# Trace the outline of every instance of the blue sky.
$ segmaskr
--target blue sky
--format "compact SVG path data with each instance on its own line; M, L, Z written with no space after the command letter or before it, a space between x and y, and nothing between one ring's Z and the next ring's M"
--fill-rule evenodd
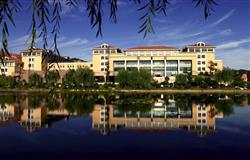
M63 9L60 36L58 41L61 54L66 56L77 57L87 60L92 60L91 49L92 48L102 43L110 43L122 49L139 45L167 45L181 48L188 44L192 44L198 41L203 41L208 44L212 44L217 46L216 53L216 58L224 61L224 65L236 69L250 69L250 0L216 0L220 4L214 7L215 12L205 20L202 7L195 8L195 4L190 0L171 0L167 10L167 16L158 16L154 18L153 25L156 33L148 36L143 40L143 34L137 34L138 27L141 23L139 19L142 13L135 11L140 7L127 0L120 0L118 4L118 22L115 24L108 20L109 12L104 12L103 37L95 38L96 29L91 29L90 25L90 21L87 16L85 4L85 0L81 0L77 8L70 8L63 4ZM23 3L23 10L15 15L16 27L9 27L10 34L9 39L9 51L18 53L28 45L26 41L30 32L29 29L31 22L31 12L30 10L31 0L22 0L19 2ZM40 38L35 46L42 47ZM49 35L49 42L52 42L52 35Z

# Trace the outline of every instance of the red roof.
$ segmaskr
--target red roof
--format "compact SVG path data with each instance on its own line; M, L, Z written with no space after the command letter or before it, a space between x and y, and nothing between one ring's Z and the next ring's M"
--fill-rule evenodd
M14 53L0 53L0 56L8 57L10 61L11 60L16 60L21 61L22 60L22 56L18 54Z
M136 47L129 48L125 49L128 51L135 50L177 50L179 49L175 47L165 46L138 46Z

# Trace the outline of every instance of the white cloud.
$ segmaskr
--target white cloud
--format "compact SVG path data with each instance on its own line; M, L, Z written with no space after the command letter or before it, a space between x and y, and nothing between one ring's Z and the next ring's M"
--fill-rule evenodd
M15 39L9 41L9 47L13 48L12 47L24 46L28 39L30 35L25 35L20 37L19 37Z
M222 30L220 33L220 35L225 36L231 35L232 34L232 30L230 29L224 29L226 30Z
M246 69L250 70L250 50L249 48L245 48L241 47L243 48L237 48L229 50L227 49L220 49L216 51L216 59L220 59L223 60L224 66L225 66L236 69Z
M250 43L250 38L245 38L247 39L242 39L235 41L233 41L221 44L216 47L219 49L226 49L239 47L241 45L246 43Z
M117 3L118 6L122 6L127 5L127 2L120 0L118 0Z
M71 47L76 46L80 46L88 43L89 41L87 39L75 38L76 39L72 39L68 41L65 41L58 43L59 48Z
M212 27L214 27L218 25L227 19L231 16L232 16L235 11L233 8L232 10L231 10L225 15L210 25Z

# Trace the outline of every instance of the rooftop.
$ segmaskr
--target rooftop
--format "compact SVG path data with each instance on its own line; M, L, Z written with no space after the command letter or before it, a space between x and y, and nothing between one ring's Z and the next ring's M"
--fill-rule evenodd
M4 52L0 53L0 56L7 57L8 57L8 60L16 60L21 61L22 59L21 55L14 53L2 53Z
M126 49L126 51L141 50L178 50L178 48L174 47L167 46L161 45L163 46L140 46L129 48Z
M215 45L210 45L206 44L203 42L198 42L195 44L191 44L186 46L189 47L198 47L201 48L199 47L205 48L209 48L207 47L211 48L215 48Z
M106 48L113 49L118 49L116 46L104 43L92 49L108 49Z

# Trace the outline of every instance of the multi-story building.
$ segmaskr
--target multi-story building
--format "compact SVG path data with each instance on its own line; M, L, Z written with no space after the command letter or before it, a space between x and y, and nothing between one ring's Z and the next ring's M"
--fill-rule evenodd
M35 48L31 50L29 49L23 50L21 53L22 58L23 66L22 78L27 81L28 81L28 79L29 75L35 72L39 74L42 77L44 77L49 68L50 65L49 64L57 62L62 62L69 61L66 59L58 55L54 54L54 52L50 50L48 50L37 48Z
M218 60L215 60L215 46L207 45L202 42L198 42L197 44L191 45L186 46L182 51L175 47L165 46L141 46L125 49L123 53L119 48L114 47L107 44L103 44L100 46L93 49L93 69L96 76L106 76L108 72L109 76L115 76L119 70L144 69L149 70L154 77L163 77L170 76L178 74L189 74L196 75L202 72L211 72L210 66L212 62L216 70L222 70L222 61ZM114 52L109 52L111 48Z
M198 73L213 72L216 70L222 70L223 66L222 61L220 60L215 60L215 49L216 47L212 45L208 45L203 42L199 42L193 45L187 45L182 51L182 52L187 53L191 53L196 55L197 57L197 65L196 72ZM214 70L211 70L211 64L214 64Z
M62 57L53 53L52 51L43 49L35 48L31 50L27 49L21 52L21 56L15 55L4 57L6 58L5 65L1 64L1 74L16 76L20 72L23 79L27 81L30 74L35 72L44 77L48 70L58 70L61 77L60 83L62 78L68 70L73 69L88 67L94 71L94 74L97 79L100 77L105 80L113 81L119 70L131 70L135 69L137 70L144 69L150 72L156 80L160 81L165 80L165 76L172 77L178 74L187 74L196 75L202 73L211 73L217 70L222 70L223 64L221 60L215 60L215 46L206 44L203 42L199 42L192 45L188 45L181 49L175 47L165 46L139 46L125 49L124 51L112 45L107 44L103 44L92 49L92 58L93 62L88 62L77 59L73 59Z
M20 77L21 72L23 63L22 62L22 57L19 55L12 53L6 54L8 53L4 53L4 56L2 53L1 55L4 59L4 61L0 63L0 74L3 75L16 77Z
M114 46L107 44L104 43L99 46L96 47L92 49L92 53L93 69L94 72L96 77L105 77L106 80L106 76L110 74L109 71L112 70L112 65L111 67L110 65L110 60L109 58L111 55L122 54L122 50ZM111 68L110 70L110 66Z

